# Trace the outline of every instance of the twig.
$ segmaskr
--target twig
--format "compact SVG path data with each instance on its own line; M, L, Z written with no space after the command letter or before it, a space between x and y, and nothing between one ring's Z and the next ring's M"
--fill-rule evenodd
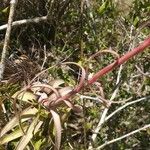
M81 99L86 99L93 100L99 103L103 103L104 99L105 98L99 97L94 97L83 95L79 95Z
M115 101L112 100L112 101L106 99L101 96L93 97L85 95L82 95L77 93L78 96L82 99L92 100L98 103L104 103L105 102L109 104L107 105L111 105L108 103L115 104L122 104L123 102L123 104L128 101L132 99L132 97L129 97L129 98L125 100Z
M38 17L31 19L25 19L17 21L12 22L12 26L17 26L25 24L34 23L38 23L42 21L47 21L47 16L41 16L43 17ZM5 24L5 25L0 26L0 31L6 29L8 25L9 24Z
M8 122L9 120L9 119L5 106L3 102L1 105L1 106L4 114L7 120Z
M135 66L140 73L144 76L150 77L150 73L149 72L145 73L136 65Z
M80 56L81 60L83 56L83 16L84 6L85 0L81 0L80 9Z
M100 118L100 120L97 126L94 131L94 133L91 138L92 138L92 142L95 142L96 138L97 138L97 134L100 130L102 126L102 125L105 121L106 116L109 109L110 108L105 108ZM118 87L119 89L118 85L117 87L113 93L110 99L110 104L111 102L111 100L112 102L115 98L118 91ZM121 76L122 64L119 69L117 79L116 84L117 86L120 80ZM92 148L92 144L91 142L88 149L91 149Z
M41 67L41 72L43 69L47 59L46 52L46 45L44 45L44 60Z
M10 3L10 11L8 20L8 24L5 36L4 44L1 58L0 69L0 82L3 78L3 76L5 67L5 63L6 55L8 50L8 46L9 44L11 31L13 19L15 10L17 4L17 0L11 0Z
M141 101L150 99L150 95L145 97L129 102L124 105L120 107L109 115L105 118L105 122L106 121L116 114L117 113L126 107L139 102Z
M150 128L150 124L149 124L145 125L145 126L135 130L131 132L120 137L107 142L96 148L95 150L98 150L103 148L108 145L123 139L132 135L139 132L148 128ZM92 148L92 150L93 150L93 149Z
M97 126L97 130L100 129L102 124L108 120L112 117L117 113L126 107L130 105L134 104L138 102L142 102L141 101L150 99L150 96L146 96L146 97L141 98L127 103L124 105L120 107L108 116L106 118L106 115L108 111L107 107L103 112L101 119L103 121L99 122L99 124L100 126ZM93 149L91 148L93 147L89 146L89 150ZM96 132L95 135L97 135L96 128L95 131Z
M85 108L86 102L85 104L84 98L82 95L80 98L82 103L83 111L83 132L84 146L84 150L86 150L87 144L87 133L86 124L87 120L85 116L86 110L86 106ZM83 91L82 90L82 92L83 92Z

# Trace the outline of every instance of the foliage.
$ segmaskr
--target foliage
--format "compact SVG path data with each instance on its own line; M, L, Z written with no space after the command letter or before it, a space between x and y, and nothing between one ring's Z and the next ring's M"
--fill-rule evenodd
M27 1L20 0L17 6L15 20L26 19L48 15L47 21L38 23L32 23L13 27L9 49L8 59L6 61L6 69L4 75L4 80L0 85L0 105L5 107L7 115L1 109L0 113L2 124L0 121L0 145L5 145L5 149L20 149L25 147L28 149L49 149L53 147L59 148L61 143L61 149L88 149L92 134L98 123L101 115L104 108L108 106L109 108L108 114L110 114L125 103L128 98L133 100L149 95L150 91L150 81L149 77L150 63L149 59L150 57L149 49L133 58L123 65L123 69L121 73L118 92L110 107L107 105L116 87L116 82L119 70L116 68L115 70L98 80L99 86L95 84L87 87L81 92L67 100L62 99L60 103L55 102L57 95L63 96L69 93L72 88L79 89L84 71L82 67L87 68L89 77L108 64L115 60L110 53L100 55L89 61L89 58L99 51L106 49L122 55L128 51L135 47L149 35L150 20L149 15L150 5L149 0L129 0L125 2L120 0L116 1L112 0L101 0L85 1L83 6L81 0L73 1L69 0L63 1L58 0L40 1L33 0ZM149 123L150 108L149 101L143 101L127 107L107 121L102 127L97 136L97 140L93 143L95 147L104 143L141 127ZM105 149L150 149L150 134L148 129L128 138L105 147ZM0 25L7 23L9 11L9 4L4 2L0 9ZM102 97L104 101L100 103L89 98L83 100L81 95L97 98ZM5 31L0 31L0 48L2 51L3 42ZM70 63L62 65L64 61L76 62L78 63ZM45 95L50 100L45 102ZM81 109L78 105L82 106L83 112ZM76 86L77 82L80 85ZM60 133L62 131L62 138Z

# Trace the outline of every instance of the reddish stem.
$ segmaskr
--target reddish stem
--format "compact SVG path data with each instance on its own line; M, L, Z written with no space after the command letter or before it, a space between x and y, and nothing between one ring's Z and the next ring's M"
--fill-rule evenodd
M139 46L126 53L125 55L121 57L116 61L113 63L105 67L95 74L92 78L88 80L88 84L92 84L93 83L99 78L103 76L107 73L114 69L115 67L120 65L127 61L127 60L131 58L140 52L144 51L144 49L150 46L150 37L146 39L145 39ZM57 100L58 103L62 103L62 101L68 99L72 96L79 92L84 86L82 85L83 86L79 88L78 91L74 90L69 93L66 95L62 97Z
M116 61L110 64L97 72L92 78L88 80L88 84L92 84L93 83L99 78L103 76L107 73L113 70L115 67L120 65L127 61L134 56L139 53L143 51L144 51L144 49L150 46L150 37L146 39L139 45L139 46L126 53L125 55L121 57Z

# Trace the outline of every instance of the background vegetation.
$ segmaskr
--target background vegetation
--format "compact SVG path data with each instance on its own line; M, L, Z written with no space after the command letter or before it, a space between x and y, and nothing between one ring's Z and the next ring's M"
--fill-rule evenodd
M25 19L29 19L38 17L47 16L47 20L36 23L28 23L23 25L15 26L12 29L4 76L4 80L0 84L0 102L1 106L0 119L0 129L2 129L11 119L16 113L13 106L12 95L26 85L38 72L63 61L69 61L78 63L84 67L89 66L89 75L91 76L101 68L112 62L114 58L109 53L87 63L87 59L95 53L102 50L107 49L115 51L120 55L124 54L128 51L135 47L150 34L150 4L149 0L129 0L125 1L121 0L79 0L74 1L70 0L60 1L62 0L27 0L29 1L19 0L16 8L14 21ZM71 99L76 104L80 105L83 109L83 113L76 113L68 108L62 107L57 109L62 121L62 136L61 149L67 150L70 149L88 149L92 140L91 138L105 107L104 105L89 99L82 100L81 96L77 96ZM149 96L150 92L150 52L148 48L147 50L133 58L123 65L121 71L120 80L117 86L119 89L113 101L115 101L108 110L109 115L118 108L126 103L126 100L131 101L144 97ZM134 104L124 109L105 122L100 130L94 143L93 147L97 147L108 141L114 139L150 123L150 108L149 99ZM49 115L42 109L45 112L40 112L40 116L45 123L35 135L32 140L28 145L27 149L49 149L53 147L54 133L53 125L48 121ZM113 149L117 150L124 149L141 149L146 150L150 149L150 129L147 129L122 140L104 147L104 149ZM107 100L111 100L112 94L116 88L116 84L119 68L118 68L98 80L104 93L100 93L98 89L94 85L83 90L80 94L85 96L96 97L100 95ZM71 71L66 67L54 67L43 74L39 78L40 81L49 83L52 79L63 79L67 85L74 86L77 84L80 71L76 66L70 65ZM9 12L9 2L3 0L0 3L0 26L7 23ZM20 139L19 137L2 145L0 149L14 149ZM0 52L2 51L5 34L5 30L0 30ZM23 103L16 105L22 110L28 107ZM46 122L48 122L49 132L47 133L44 131L47 129ZM17 127L9 132L16 131L19 127ZM66 115L63 121L64 114Z

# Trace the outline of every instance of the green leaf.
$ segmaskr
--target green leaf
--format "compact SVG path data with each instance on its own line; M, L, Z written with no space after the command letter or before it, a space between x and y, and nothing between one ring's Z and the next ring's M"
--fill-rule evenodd
M108 3L106 0L99 8L98 11L101 16L105 11L107 9Z
M40 150L41 146L45 141L47 139L44 138L42 139L40 139L37 141L36 142L34 145L35 150Z
M15 117L11 119L1 131L0 133L0 137L1 137L9 131L13 129L15 126L19 125L19 120L18 116L15 116ZM20 114L21 118L21 122L24 122L30 119L36 114L38 110L35 108L30 108L30 107L26 109Z
M4 136L1 138L0 139L0 145L7 143L20 137L24 135L22 134L24 134L20 128L16 130L9 134ZM27 128L27 126L26 126L22 128L24 129L22 130L26 130Z
M134 26L138 26L137 25L139 21L140 20L138 16L136 16L133 23Z
M31 101L39 99L38 98L38 96L32 92L28 91L21 91L23 92L18 91L11 97L15 99L16 98L19 100L27 102L31 102Z
M5 14L8 14L9 10L9 7L5 7L7 8L4 8L1 12Z
M35 133L36 134L37 133L43 122L41 121L39 121L39 116L37 116L33 121L29 127L26 134L22 137L19 143L16 148L16 150L23 150L28 144L33 137Z

